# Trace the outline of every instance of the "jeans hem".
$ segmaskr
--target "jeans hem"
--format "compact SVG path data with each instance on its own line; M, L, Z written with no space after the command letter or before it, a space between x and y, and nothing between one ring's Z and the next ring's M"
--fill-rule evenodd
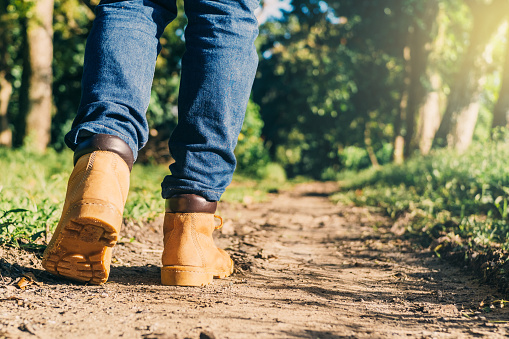
M68 147L74 151L77 146L78 142L79 135L81 131L87 131L93 134L102 134L113 135L118 137L128 144L131 149L133 153L134 160L136 161L138 154L138 149L133 145L137 145L132 138L118 131L107 126L101 125L92 122L88 122L83 125L74 128L66 135L65 140ZM87 125L92 125L90 129ZM92 127L97 126L97 129Z

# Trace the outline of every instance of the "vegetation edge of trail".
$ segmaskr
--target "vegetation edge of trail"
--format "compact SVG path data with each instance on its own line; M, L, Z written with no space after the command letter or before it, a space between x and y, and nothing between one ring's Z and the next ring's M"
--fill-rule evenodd
M391 231L398 236L407 238L423 247L435 252L438 256L467 268L487 283L496 286L506 295L509 291L509 174L509 139L506 133L501 133L492 140L474 143L468 151L461 154L446 149L435 151L429 156L417 156L400 165L390 164L377 169L370 169L357 173L342 173L342 190L331 197L333 201L364 206L373 206L379 208L394 221Z

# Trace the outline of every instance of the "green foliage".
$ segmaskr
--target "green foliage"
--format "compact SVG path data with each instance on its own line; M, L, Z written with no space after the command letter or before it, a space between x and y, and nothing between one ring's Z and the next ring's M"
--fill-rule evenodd
M53 53L54 57L53 66L53 90L54 104L56 108L56 113L52 120L51 133L51 142L53 147L58 150L65 149L64 136L70 130L72 121L76 115L81 95L81 77L83 70L83 64L86 39L91 29L94 16L93 12L79 0L55 0L54 15L54 26Z
M262 27L261 50L261 60L254 90L254 100L260 105L265 127L263 133L271 148L271 153L275 161L282 164L291 176L301 173L312 174L319 174L325 165L336 163L338 156L334 151L344 134L344 127L350 125L350 117L342 113L350 109L350 99L353 93L357 91L356 85L351 78L351 64L348 51L340 42L341 38L340 31L329 29L330 24L324 17L312 27L300 24L294 15L284 23L270 23Z
M254 99L260 106L265 126L263 132L274 160L284 166L290 176L304 174L319 178L331 177L343 169L363 168L370 164L365 151L367 145L366 134L370 135L370 144L386 163L391 156L386 154L395 137L395 125L399 110L405 67L403 53L409 31L422 14L424 2L416 0L370 1L349 0L333 1L293 0L292 5L294 9L278 22L269 22L262 26L259 47L261 61L254 87ZM349 148L365 155L354 160Z
M278 173L279 178L285 176L281 170L266 168L271 161L279 164L290 177L305 175L321 179L334 179L344 170L353 171L371 166L366 150L369 142L380 164L391 162L394 139L402 126L402 136L407 132L399 120L402 95L405 89L407 61L403 54L409 43L410 32L427 25L424 14L429 3L438 4L440 9L436 22L427 30L431 43L425 46L431 51L427 69L420 77L425 88L430 89L429 73L438 74L442 80L439 92L443 105L469 43L472 16L464 0L389 0L383 1L361 0L292 0L292 7L277 20L270 20L261 26L257 45L260 61L252 97L256 104L249 104L245 122L236 151L239 172L256 178ZM55 0L53 86L55 113L52 123L52 146L58 150L64 149L63 135L69 130L79 104L82 67L86 40L95 14L89 7L99 1ZM149 159L156 158L177 123L178 90L182 56L185 51L184 30L187 23L183 8L183 0L178 0L178 17L166 29L161 39L161 54L157 61L147 117L150 125L151 141L148 146L157 149ZM24 130L24 113L27 71L23 62L26 52L25 21L35 0L0 0L0 70L6 70L14 89L8 112L15 146L23 146ZM479 120L474 139L483 141L488 137L493 105L497 101L507 33L501 30L494 39L490 65L486 73Z
M392 164L384 166L379 170L369 169L354 176L345 174L343 183L344 191L335 196L336 200L353 202L357 204L382 207L393 219L409 214L412 218L406 225L406 230L412 233L426 234L433 239L451 232L463 238L473 246L484 245L494 242L502 244L504 248L509 249L509 211L507 207L509 199L509 177L507 170L509 163L509 139L504 132L493 140L475 143L468 152L460 155L450 150L441 150L428 157L416 157L400 166Z
M235 151L236 159L237 157L237 171L242 174L258 177L263 177L263 172L269 161L269 157L267 149L265 148L263 139L261 138L261 134L264 123L261 119L259 112L259 107L250 100L247 109L245 118Z
M287 179L286 173L284 169L280 164L271 162L267 164L258 171L258 176L264 180L276 184L286 183Z
M360 148L355 146L347 146L343 151L341 155L343 164L346 170L359 170L364 168L369 167L370 162L369 158L368 153L364 148Z

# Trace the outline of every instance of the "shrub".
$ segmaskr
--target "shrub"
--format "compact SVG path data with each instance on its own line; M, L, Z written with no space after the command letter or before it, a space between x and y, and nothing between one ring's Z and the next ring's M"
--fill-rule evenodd
M264 124L259 113L259 107L251 101L249 101L242 129L238 139L238 143L235 152L237 160L237 171L242 174L250 175L258 177L260 169L264 168L269 163L269 155L261 136L261 132Z

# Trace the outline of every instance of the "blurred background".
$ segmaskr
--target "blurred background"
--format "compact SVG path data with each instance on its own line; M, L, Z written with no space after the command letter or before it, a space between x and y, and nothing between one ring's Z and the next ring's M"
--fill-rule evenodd
M392 162L400 163L417 154L426 155L433 149L446 147L463 153L473 142L491 139L492 128L508 125L509 91L508 0L263 0L257 13L261 33L257 43L260 62L245 123L237 150L240 172L260 176L269 168L284 171L290 177L303 176L334 181L343 170L355 171ZM0 146L17 148L24 147L40 153L51 147L58 151L65 148L63 137L69 129L80 100L80 83L86 38L91 27L98 0L0 0ZM140 156L140 162L169 162L166 142L177 121L177 100L181 57L184 51L184 32L186 21L181 0L179 17L168 27L161 40L163 48L157 64L148 117L151 128L151 140Z

